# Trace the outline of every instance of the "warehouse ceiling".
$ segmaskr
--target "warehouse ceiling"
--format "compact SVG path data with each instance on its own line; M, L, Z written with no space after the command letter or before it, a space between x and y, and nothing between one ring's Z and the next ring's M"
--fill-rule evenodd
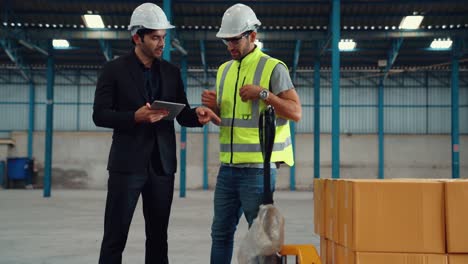
M25 0L21 1L1 0L2 14L0 28L0 65L25 67L46 65L46 54L53 54L56 65L66 67L99 68L106 60L127 53L132 47L127 27L133 8L146 1L122 0L105 0L55 1ZM461 53L460 62L462 67L467 66L468 20L468 1L366 0L341 0L341 39L352 39L357 43L355 51L341 53L341 68L377 68L378 61L396 55L395 68L416 68L449 67L452 59L452 51L432 51L429 46L434 38L448 38L459 40ZM279 1L256 0L242 2L253 8L262 24L257 37L262 41L265 52L284 61L289 66L295 65L299 68L312 68L315 62L319 57L322 68L331 67L330 25L331 1L311 1L301 0ZM238 1L200 0L194 1L174 0L171 2L172 12L171 22L177 27L171 31L171 38L187 52L187 63L190 68L215 68L230 58L223 43L215 37L225 10ZM106 28L99 30L86 29L81 15L93 12L102 16ZM414 14L425 16L418 30L400 30L399 25L402 18ZM71 48L56 50L49 50L49 44L53 38L58 39L68 39ZM171 60L178 65L181 61L181 49L173 48ZM154 1L158 6L163 7L163 1ZM402 44L395 50L395 43Z

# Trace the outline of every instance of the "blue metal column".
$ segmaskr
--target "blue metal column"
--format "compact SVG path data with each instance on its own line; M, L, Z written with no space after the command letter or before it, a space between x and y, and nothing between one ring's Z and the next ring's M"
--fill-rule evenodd
M209 186L208 185L208 161L209 157L208 156L209 136L209 126L210 125L206 124L203 129L203 190L208 190Z
M383 180L384 176L384 111L383 107L384 103L384 91L383 78L381 78L379 82L378 91L378 178Z
M29 91L29 115L28 140L28 158L31 159L33 158L33 139L35 127L35 86L31 75Z
M332 46L331 44L332 52L332 178L340 178L340 53L338 47L340 36L340 0L333 0L332 5L332 15L331 19L332 39Z
M28 159L31 160L33 159L33 144L34 140L35 120L35 87L32 75L32 73L30 77L29 98L29 115L28 120L29 118L28 135ZM32 184L32 176L34 176L30 174L29 173L27 178L26 176L25 183L27 186Z
M314 178L320 178L320 61L317 57L314 63Z
M44 160L45 167L44 184L43 197L50 197L51 193L51 175L52 169L53 133L53 121L54 87L55 72L54 67L54 58L51 50L47 59L47 88L46 111L46 126L45 149L45 162Z
M452 56L451 93L451 127L452 159L452 178L460 178L460 159L459 155L460 151L459 136L459 59L461 55L460 46L460 38L455 38L453 42L452 51Z
M166 30L165 46L163 50L163 53L162 58L167 61L171 61L171 30ZM171 5L172 7L172 1L170 0L163 0L163 10L166 15L167 19L171 22L172 18L172 10Z
M180 188L179 197L181 197L182 198L186 196L186 148L187 136L186 127L181 126L180 147L180 160L181 158L180 167ZM184 86L184 90L186 91L187 87L187 56L182 56L181 65L181 75Z
M208 163L209 157L208 157L209 135L209 126L207 123L203 128L203 190L208 190ZM206 53L205 44L204 40L200 40L200 45L201 59L204 70L204 85L208 87L208 68L206 62Z
M300 56L301 43L301 39L296 41L294 57L293 59L292 76L293 83L297 82L296 81L297 75L297 69ZM290 190L293 191L296 189L296 166L294 165L290 167ZM293 151L293 156L295 156L296 138L295 139L296 131L296 123L292 121L290 123L290 131L292 143Z

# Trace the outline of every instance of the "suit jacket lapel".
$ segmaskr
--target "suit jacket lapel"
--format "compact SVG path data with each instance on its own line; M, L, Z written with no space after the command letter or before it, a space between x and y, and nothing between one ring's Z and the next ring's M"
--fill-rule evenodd
M144 99L146 102L153 103L149 101L148 95L145 89L144 78L142 70L139 64L141 64L140 63L134 52L135 51L132 51L127 58L127 63L130 74L131 75L133 79L133 83L135 84L136 89Z

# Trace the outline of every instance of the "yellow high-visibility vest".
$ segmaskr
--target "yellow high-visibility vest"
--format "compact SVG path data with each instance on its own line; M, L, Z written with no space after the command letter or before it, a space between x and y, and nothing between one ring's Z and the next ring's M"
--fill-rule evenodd
M284 63L265 54L260 49L256 48L240 61L234 60L229 61L221 65L218 70L216 83L217 95L217 102L220 108L221 125L220 126L220 162L228 164L251 163L263 163L263 158L260 145L258 124L260 113L266 108L266 104L261 100L250 100L246 102L242 101L239 95L239 91L242 86L248 84L258 85L264 88L268 89L270 85L270 80L273 70L278 63ZM276 125L276 133L273 150L271 158L271 162L284 162L290 166L294 165L294 160L289 122L288 120L277 116Z

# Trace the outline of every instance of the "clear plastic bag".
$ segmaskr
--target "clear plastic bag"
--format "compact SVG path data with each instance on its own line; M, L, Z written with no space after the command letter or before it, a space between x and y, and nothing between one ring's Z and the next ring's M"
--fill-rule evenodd
M281 249L284 243L284 218L277 208L270 204L266 205L261 205L257 216L241 243L237 256L239 264L252 264L265 263L265 256L269 256L276 255Z

